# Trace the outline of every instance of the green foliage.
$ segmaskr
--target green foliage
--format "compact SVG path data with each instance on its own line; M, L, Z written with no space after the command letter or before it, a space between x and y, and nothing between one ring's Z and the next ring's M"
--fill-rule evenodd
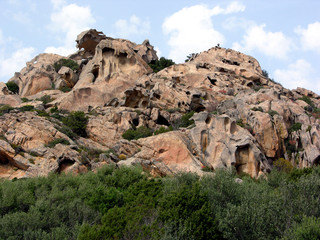
M63 92L69 92L73 89L72 88L65 86L61 87L58 89Z
M61 126L63 127L57 127L57 130L65 134L70 138L73 140L75 140L77 138L77 134L74 133L70 128L66 126ZM51 117L54 117L52 114ZM61 121L63 118L62 116Z
M164 133L171 131L173 131L173 127L171 126L170 126L166 128L162 126L162 128L161 126L158 130L154 131L154 135L156 135Z
M154 72L158 72L165 68L175 64L176 63L171 60L172 59L167 59L163 57L161 57L161 58L153 63L149 63L149 65L153 70Z
M304 96L301 98L298 99L306 102L306 103L312 107L314 107L314 104L310 98L311 97L305 96Z
M276 111L274 110L269 110L268 113L272 118L274 115L278 115L280 114Z
M267 71L263 69L262 71L262 75L267 78L269 78L269 75Z
M257 111L264 112L263 108L259 106L260 107L254 107L250 109L253 111Z
M1 106L0 107L0 116L6 113L8 113L12 110L15 108L13 108L9 105L3 105Z
M19 86L13 81L9 81L11 82L7 82L6 85L9 90L14 93L17 94L19 93Z
M297 223L293 228L288 231L282 239L285 240L316 240L320 239L320 218L312 217L308 217L304 216L301 222L302 223Z
M245 125L243 122L243 119L238 119L236 122L237 125L243 128Z
M28 100L30 99L24 97L25 98L21 98L22 102L28 102L32 100Z
M70 145L70 142L67 140L63 138L59 138L55 139L51 141L47 144L45 146L50 148L54 148L57 144Z
M309 125L306 131L309 132L310 132L312 127L313 126Z
M60 59L60 60L55 63L54 62L54 67L56 72L60 72L58 71L60 70L62 66L64 66L68 67L74 71L78 70L79 69L79 65L74 61L70 59Z
M18 109L22 112L29 111L33 111L34 110L34 106L30 105L26 105L21 107Z
M288 130L290 134L291 133L299 130L301 130L302 123L298 122L294 122L296 123L292 124Z
M178 108L169 108L171 109L166 109L167 112L172 113L179 112L180 109Z
M44 105L48 104L50 102L54 100L48 95L45 95L43 96L39 99L36 100L42 101Z
M181 118L174 122L173 127L175 129L184 128L189 127L189 126L194 124L194 120L189 119L194 115L195 112L193 111L190 112L183 115L182 116Z
M83 137L86 137L86 132L85 130L88 122L88 118L83 111L77 111L76 112L72 112L68 115L62 119L62 122L70 129L76 134Z
M292 164L287 160L283 158L279 158L279 159L273 162L274 167L278 169L278 171L283 171L289 173L293 168Z
M148 137L152 135L152 130L144 126L141 126L135 130L133 129L129 129L122 134L122 136L124 139L131 140Z

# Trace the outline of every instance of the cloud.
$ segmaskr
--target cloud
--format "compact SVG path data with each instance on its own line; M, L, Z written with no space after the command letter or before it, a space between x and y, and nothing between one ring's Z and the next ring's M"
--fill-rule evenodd
M320 79L316 79L316 77L313 77L312 74L314 70L311 64L305 60L304 59L300 59L295 62L296 63L291 64L285 69L279 69L275 71L273 75L274 75L275 80L279 82L285 87L291 89L298 88L296 87L301 87L309 89L313 89L313 91L320 93Z
M161 58L162 57L162 53L158 47L154 47L154 51L155 50L158 57L159 58Z
M237 42L233 43L233 48L240 51L244 52L248 52L250 53L256 50L257 51L262 53L268 56L277 58L282 59L286 59L288 52L292 49L293 45L292 41L281 32L269 32L264 29L267 25L263 24L259 26L255 25L248 29L241 42L241 44Z
M313 50L319 53L320 53L320 22L314 22L316 23L309 24L307 28L305 29L301 28L301 26L297 27L295 30L296 33L300 35L301 35L301 40L302 48L306 50Z
M29 48L22 48L14 52L10 57L6 58L1 53L0 60L0 78L8 78L12 77L13 73L21 70L25 65L28 60L29 62L32 58L35 51L35 49L31 47L27 47Z
M129 20L121 19L117 21L114 25L114 29L115 27L116 31L114 34L115 36L123 38L128 38L129 36L136 35L141 35L148 34L150 29L150 24L149 20L142 21L138 16L132 15Z
M202 51L214 46L218 43L224 43L225 39L223 35L214 28L211 18L216 15L223 14L228 14L245 11L245 6L237 2L233 2L225 8L218 6L211 8L205 5L197 5L184 8L170 16L166 18L162 26L164 34L169 35L168 45L170 46L169 58L173 59L176 62L183 62L188 54Z
M53 46L47 47L45 50L46 53L56 53L66 55L70 54L76 51L75 45L75 41L78 34L85 30L89 29L95 22L94 18L89 7L85 7L79 6L75 4L68 4L70 5L63 6L59 9L54 11L51 15L51 22L48 28L58 34L57 39L61 41L62 45L57 47ZM64 1L52 1L55 7L60 6Z
M51 4L53 5L54 9L58 9L65 5L66 5L66 0L51 0Z

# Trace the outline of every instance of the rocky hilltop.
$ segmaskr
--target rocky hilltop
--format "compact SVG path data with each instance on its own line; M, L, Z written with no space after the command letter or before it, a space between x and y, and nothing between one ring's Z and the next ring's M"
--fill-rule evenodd
M186 63L173 65L155 73L149 65L158 62L156 52L148 40L139 45L125 39L114 39L106 36L101 32L91 29L80 34L76 40L79 51L67 57L51 54L40 54L26 64L26 67L12 77L8 82L16 84L19 88L16 94L10 91L5 83L0 83L0 102L1 106L0 127L0 177L10 179L46 175L52 172L66 172L79 173L94 170L105 164L130 165L140 165L152 174L161 176L182 171L189 171L201 174L209 174L217 168L234 166L239 173L246 173L255 178L269 172L274 166L302 168L320 164L320 96L301 87L291 91L272 80L264 73L256 59L236 51L215 46L207 51L192 55ZM76 136L67 120L71 113L81 115L81 111L85 112L85 130ZM124 137L131 133L131 138Z

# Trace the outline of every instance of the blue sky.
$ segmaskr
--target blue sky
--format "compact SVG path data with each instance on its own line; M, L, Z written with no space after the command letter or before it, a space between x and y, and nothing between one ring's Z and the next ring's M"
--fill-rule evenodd
M42 52L52 52L65 55L76 51L75 44L76 35L86 29L95 28L112 37L126 38L139 44L145 39L149 39L162 56L173 59L176 63L183 62L188 54L207 50L219 43L223 47L235 49L255 57L274 80L291 89L300 86L314 91L320 94L320 0L271 0L267 1L257 0L229 1L187 0L163 1L141 0L134 1L120 0L115 1L105 0L78 1L66 0L0 0L1 5L0 20L0 81L6 82L16 72L25 66L25 62Z

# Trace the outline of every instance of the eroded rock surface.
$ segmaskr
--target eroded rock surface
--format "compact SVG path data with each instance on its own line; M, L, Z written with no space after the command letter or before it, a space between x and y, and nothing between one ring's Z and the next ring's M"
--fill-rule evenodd
M264 76L258 61L252 57L230 49L215 47L201 53L195 54L186 63L176 64L154 73L147 63L154 63L158 58L154 49L148 40L139 45L124 39L113 39L94 29L80 33L76 41L79 51L67 57L51 54L40 54L29 62L26 67L9 79L19 85L20 94L12 94L4 84L0 85L0 104L8 104L17 109L5 109L0 114L0 177L8 179L46 175L52 172L67 172L75 174L97 169L105 164L128 165L140 165L155 176L175 174L181 171L194 172L200 175L213 173L217 168L234 167L239 174L246 173L253 177L258 177L270 171L275 161L282 158L295 167L307 167L320 164L320 96L307 89L299 88L292 90L285 89L279 84ZM85 137L66 135L62 120L71 111L84 111L88 117ZM174 131L130 141L123 139L122 135L129 129L139 129L141 126L154 131L171 127ZM62 59L76 61L79 66L76 71L64 65L58 71L54 67L55 63ZM187 127L179 127L186 113L194 111L193 122ZM48 143L58 139L67 140L50 147ZM33 107L37 110L23 111Z

